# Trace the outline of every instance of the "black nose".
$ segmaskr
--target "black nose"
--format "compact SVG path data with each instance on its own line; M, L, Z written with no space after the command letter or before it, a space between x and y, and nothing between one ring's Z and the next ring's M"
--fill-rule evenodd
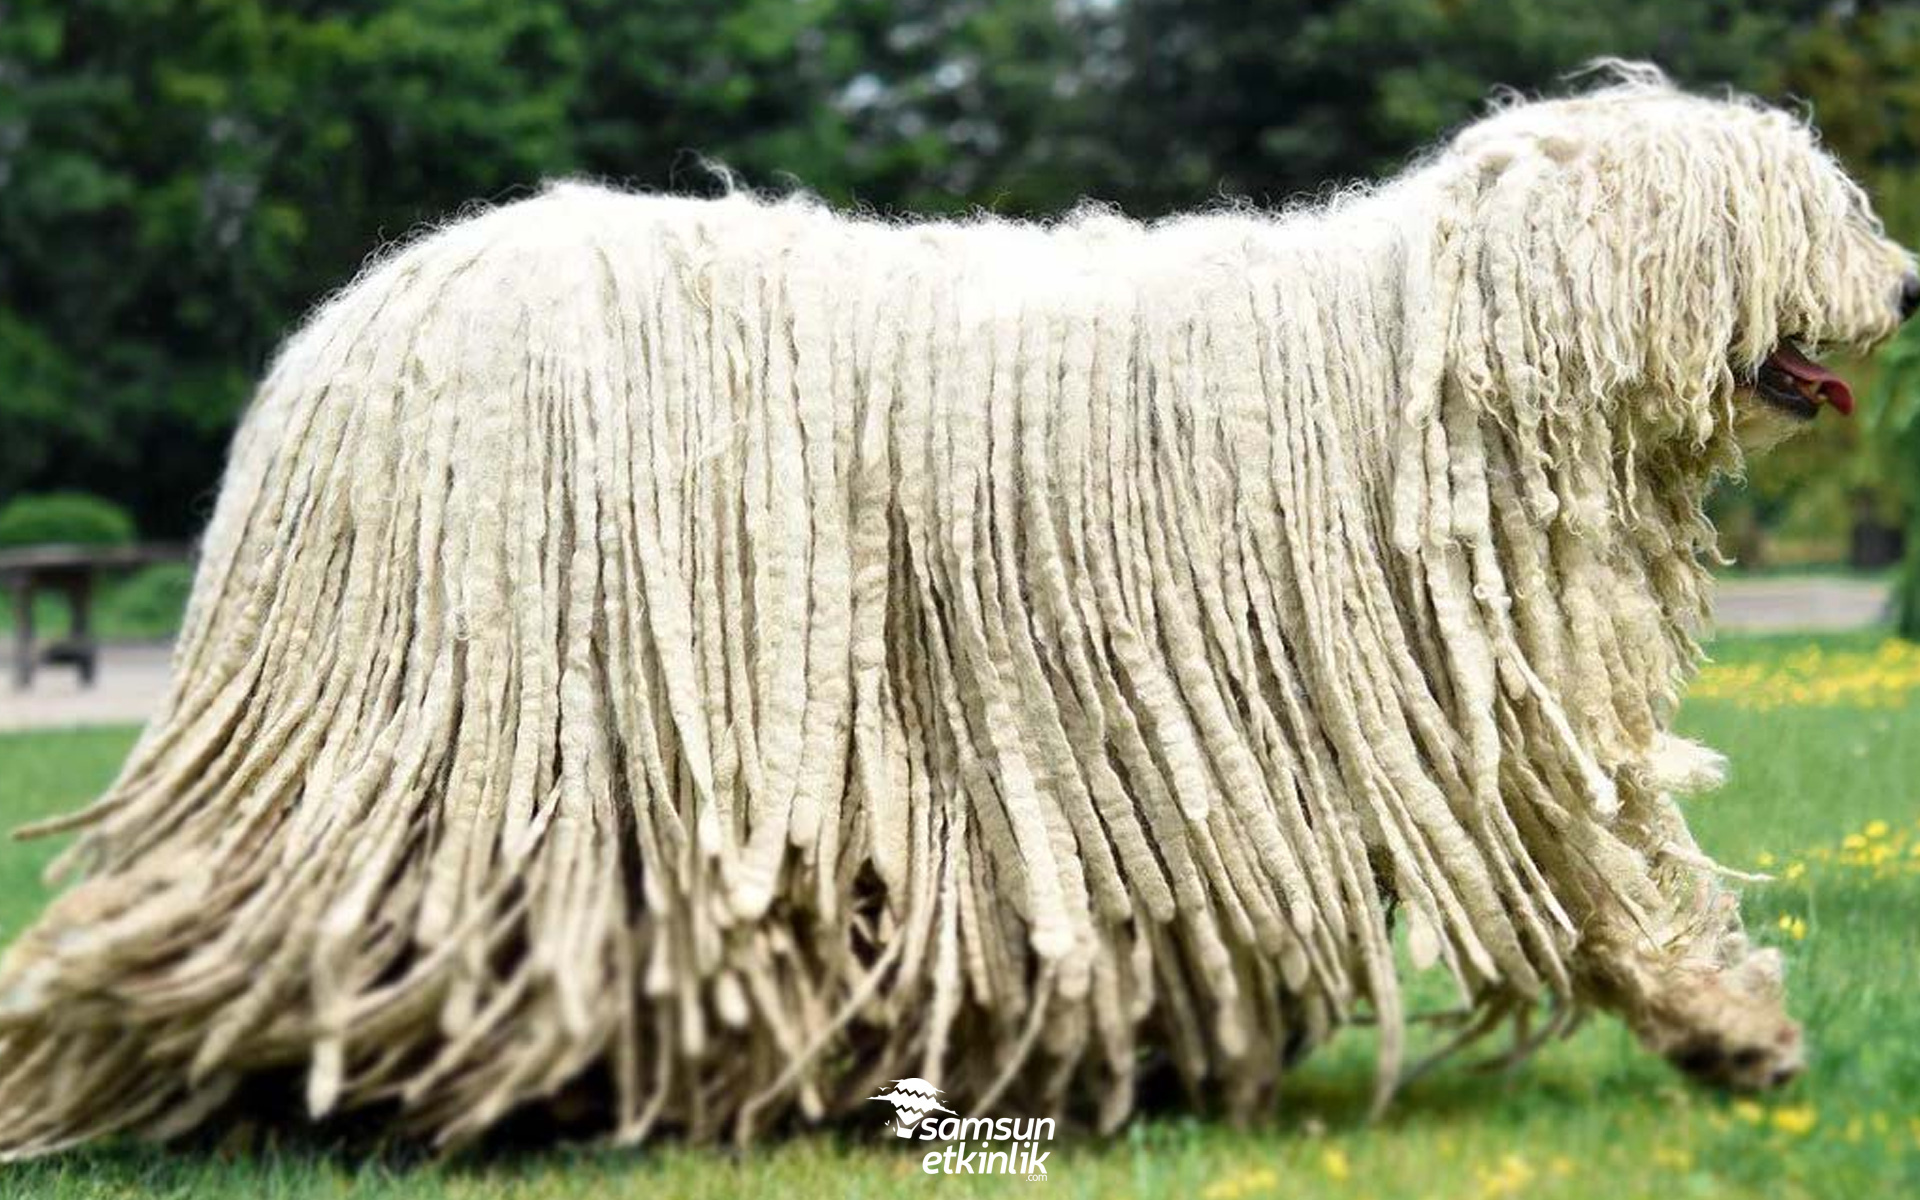
M1902 321L1911 318L1920 307L1920 273L1910 272L1903 279L1899 297L1900 312Z

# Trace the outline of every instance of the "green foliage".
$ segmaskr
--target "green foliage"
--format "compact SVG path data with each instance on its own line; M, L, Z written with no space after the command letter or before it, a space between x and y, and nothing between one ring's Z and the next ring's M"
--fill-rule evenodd
M1910 246L1920 245L1920 12L1908 6L1872 7L1827 16L1800 39L1784 70L1784 85L1818 93L1821 126L1828 143L1866 183L1891 234ZM1905 498L1909 513L1920 513L1920 328L1910 326L1881 354L1871 396L1876 432L1888 466L1886 476ZM1920 637L1920 531L1909 527L1907 556L1897 597L1897 626L1905 637Z
M1120 197L1150 209L1187 205L1215 190L1279 200L1320 189L1326 181L1370 177L1398 168L1411 150L1475 116L1495 83L1525 90L1553 88L1592 59L1605 56L1655 59L1682 81L1746 85L1803 5L1690 0L1596 4L1583 0L1246 0L1126 0L1118 5L1120 87L1100 122L1109 131L1107 166L1121 177Z
M117 504L87 493L69 492L19 496L0 507L0 547L17 547L47 544L69 544L95 546L117 546L132 543L137 531L131 516Z
M462 0L284 5L265 0L11 0L0 13L0 414L28 421L25 449L0 450L0 492L78 481L107 487L168 534L197 525L247 386L286 327L378 245L473 198L490 196L573 164L566 111L578 88L579 40L557 3Z
M103 596L100 619L102 630L111 636L154 639L171 637L179 628L193 582L193 569L185 563L160 563L143 568L108 589Z
M1920 326L1910 326L1881 354L1881 367L1872 400L1877 422L1905 466L1902 476L1912 511L1920 513ZM1895 625L1900 635L1920 639L1920 530L1909 529L1907 552L1895 598Z
M1779 92L1806 97L1815 110L1825 142L1867 186L1890 234L1910 246L1920 242L1920 10L1909 6L1866 5L1833 9L1794 40L1785 55L1776 56L1777 77L1769 82Z

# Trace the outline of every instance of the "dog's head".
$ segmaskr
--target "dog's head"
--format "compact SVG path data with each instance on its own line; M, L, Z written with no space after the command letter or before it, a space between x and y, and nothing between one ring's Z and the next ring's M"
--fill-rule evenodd
M1459 228L1464 293L1501 352L1489 366L1496 375L1533 374L1532 387L1564 399L1591 396L1642 446L1682 441L1703 447L1725 435L1768 440L1828 409L1851 412L1853 392L1820 358L1838 352L1862 353L1886 339L1920 303L1920 280L1911 254L1887 238L1865 195L1800 117L1747 99L1698 97L1674 89L1652 68L1616 67L1603 87L1571 98L1510 104L1458 134L1440 162L1455 164L1454 192L1475 216Z

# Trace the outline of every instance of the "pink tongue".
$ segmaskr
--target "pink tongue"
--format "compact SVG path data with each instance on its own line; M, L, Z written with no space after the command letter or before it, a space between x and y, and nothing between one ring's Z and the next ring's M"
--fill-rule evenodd
M1832 371L1800 354L1796 349L1782 345L1771 354L1770 360L1774 365L1799 381L1812 386L1815 395L1843 415L1852 415L1856 403L1849 385Z

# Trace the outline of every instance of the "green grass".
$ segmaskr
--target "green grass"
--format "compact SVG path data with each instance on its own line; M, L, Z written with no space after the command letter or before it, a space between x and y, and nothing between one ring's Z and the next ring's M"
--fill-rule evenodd
M1050 1182L918 1175L918 1162L880 1127L792 1137L741 1156L665 1143L632 1152L524 1152L442 1164L358 1151L293 1131L256 1143L162 1151L127 1145L0 1170L0 1195L42 1198L377 1196L469 1197L1000 1196L1038 1188L1043 1195L1196 1197L1205 1200L1438 1197L1601 1198L1887 1196L1920 1194L1920 869L1847 865L1843 838L1883 819L1902 865L1920 827L1920 690L1903 707L1742 709L1729 702L1693 702L1681 724L1731 757L1734 775L1725 790L1690 803L1694 828L1706 848L1731 866L1806 864L1795 880L1751 888L1744 905L1750 927L1786 949L1793 1009L1806 1022L1815 1056L1809 1074L1782 1096L1748 1106L1693 1088L1638 1050L1615 1023L1602 1018L1508 1075L1453 1066L1411 1089L1380 1123L1364 1121L1371 1063L1368 1035L1353 1031L1299 1070L1273 1117L1244 1129L1204 1118L1164 1116L1139 1121L1113 1140L1066 1133L1053 1145ZM0 821L8 824L82 803L107 782L132 734L113 731L0 737ZM0 849L0 939L19 928L45 901L34 872L55 847L37 843ZM1807 638L1723 641L1715 657L1729 663L1766 662L1809 646ZM1873 639L1853 636L1819 642L1827 652L1870 650ZM1777 928L1782 916L1806 922L1803 941Z

